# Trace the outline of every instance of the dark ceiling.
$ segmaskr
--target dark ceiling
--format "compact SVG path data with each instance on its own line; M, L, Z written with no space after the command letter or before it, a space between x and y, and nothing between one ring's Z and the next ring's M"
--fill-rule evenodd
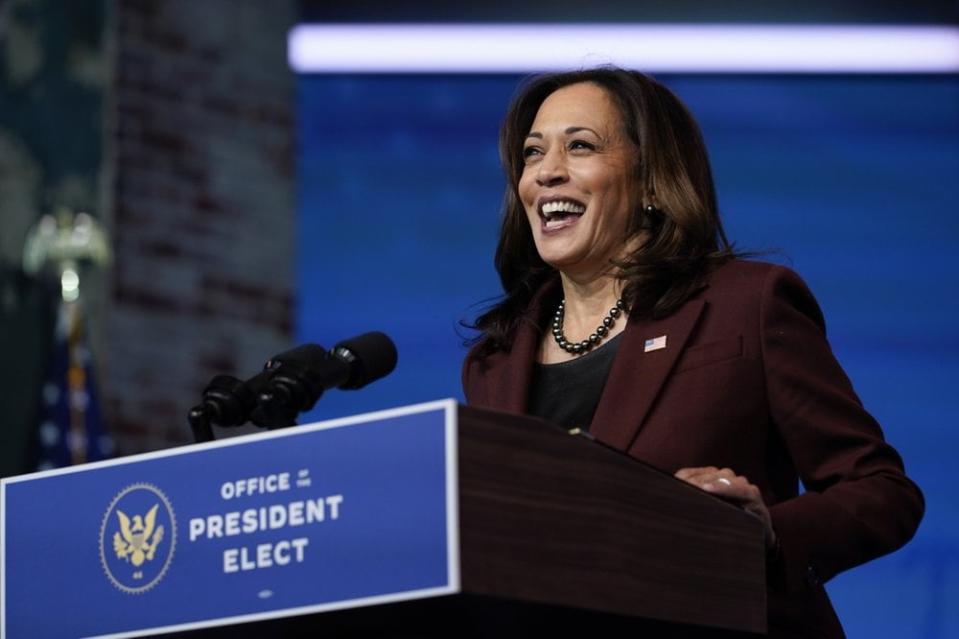
M807 0L803 2L766 0L677 0L650 2L615 0L554 0L550 2L466 2L426 0L300 0L301 20L305 22L637 22L659 22L804 23L913 24L959 24L959 0Z

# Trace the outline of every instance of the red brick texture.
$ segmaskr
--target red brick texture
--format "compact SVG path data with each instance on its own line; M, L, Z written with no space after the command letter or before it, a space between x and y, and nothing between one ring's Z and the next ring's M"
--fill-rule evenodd
M114 267L104 328L103 391L107 419L121 455L157 449L193 441L185 417L207 381L217 373L249 375L259 369L266 357L288 346L293 320L294 252L294 78L286 62L286 35L296 12L293 0L119 0L115 5L115 66L112 101L108 117L108 152L112 169Z

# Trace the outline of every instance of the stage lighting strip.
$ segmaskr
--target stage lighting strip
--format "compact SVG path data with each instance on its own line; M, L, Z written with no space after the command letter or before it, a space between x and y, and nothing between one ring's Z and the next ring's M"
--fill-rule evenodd
M653 72L762 73L956 73L959 69L959 28L938 26L776 25L644 25L560 24L544 25L490 24L302 24L289 33L288 52L291 68L300 73L521 73L567 69L610 63Z

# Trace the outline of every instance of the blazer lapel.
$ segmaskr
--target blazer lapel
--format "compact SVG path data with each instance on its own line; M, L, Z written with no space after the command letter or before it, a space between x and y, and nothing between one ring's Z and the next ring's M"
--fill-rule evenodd
M543 333L538 327L545 324L549 304L558 293L559 277L550 281L535 295L525 316L520 323L510 353L500 356L494 366L499 370L493 378L489 400L489 405L508 412L526 413L528 408L528 398L533 366Z
M668 375L685 346L702 313L705 302L700 299L688 302L677 312L660 320L629 321L589 430L595 438L623 451L629 449L639 432ZM665 335L665 348L660 346ZM647 340L654 340L647 349Z
M518 331L511 350L496 366L502 369L501 373L495 376L491 390L490 405L505 411L517 413L525 413L527 409L529 387L532 374L532 368L539 340L536 330L525 322Z

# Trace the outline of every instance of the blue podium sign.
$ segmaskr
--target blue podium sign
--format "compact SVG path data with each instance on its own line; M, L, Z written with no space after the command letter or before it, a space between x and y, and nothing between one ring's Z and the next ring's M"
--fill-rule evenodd
M456 485L456 404L452 399L431 403L2 480L0 635L11 638L125 637L152 631L186 630L454 593L459 591Z

